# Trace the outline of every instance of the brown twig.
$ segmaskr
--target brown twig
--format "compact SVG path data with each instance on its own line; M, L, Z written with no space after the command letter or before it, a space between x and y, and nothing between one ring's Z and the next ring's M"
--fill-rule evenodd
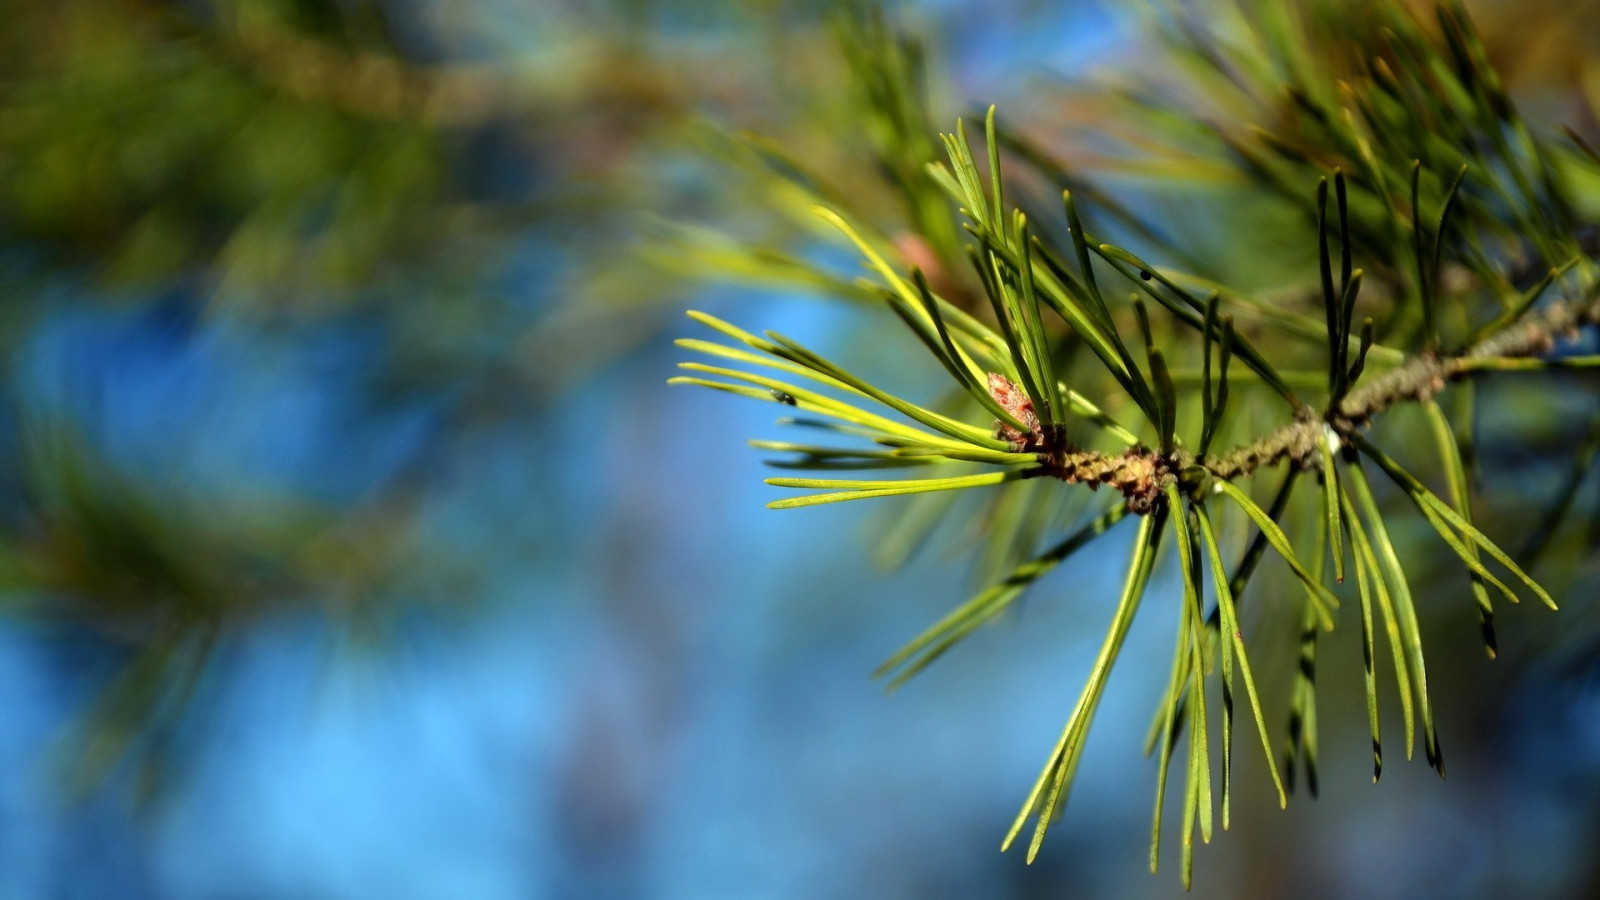
M1259 469L1286 461L1308 470L1321 466L1320 444L1329 430L1346 438L1369 425L1374 417L1400 404L1430 398L1473 369L1468 361L1485 358L1524 358L1540 356L1550 351L1559 337L1573 334L1582 326L1600 324L1600 295L1591 290L1582 302L1554 304L1456 354L1423 353L1367 381L1347 395L1334 410L1321 414L1308 407L1301 410L1295 421L1220 456L1208 456L1201 462L1182 449L1164 455L1139 446L1115 455L1065 446L1041 449L1042 474L1071 483L1110 484L1127 497L1130 512L1147 513L1159 502L1163 484L1197 461L1214 477L1230 480L1248 476Z

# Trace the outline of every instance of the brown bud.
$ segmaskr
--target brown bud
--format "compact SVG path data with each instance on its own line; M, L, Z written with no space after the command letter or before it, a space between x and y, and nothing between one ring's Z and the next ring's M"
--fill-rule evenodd
M988 376L988 387L990 395L1007 413L1027 427L1025 432L1002 420L996 420L994 430L995 437L1010 443L1013 449L1019 452L1038 448L1041 444L1040 423L1032 401L1022 389L1000 373L990 372Z

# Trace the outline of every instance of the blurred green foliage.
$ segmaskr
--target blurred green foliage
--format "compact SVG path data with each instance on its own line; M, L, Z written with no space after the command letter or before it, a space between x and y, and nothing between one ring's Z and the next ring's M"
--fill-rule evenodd
M297 485L206 487L125 459L106 409L41 406L25 378L8 383L4 577L14 614L95 635L115 660L115 674L67 752L70 779L87 790L131 760L146 787L160 784L197 691L227 644L264 620L310 612L354 636L380 636L414 609L456 616L480 593L470 551L439 541L426 522L430 500L453 476L457 447L477 436L528 426L537 408L657 329L679 284L635 254L637 214L646 200L706 192L706 183L648 161L685 155L685 128L706 113L769 102L768 77L744 77L754 59L725 60L716 45L731 39L785 40L766 6L629 2L522 9L531 46L501 43L492 8L423 8L377 0L17 0L0 20L0 247L7 306L0 359L15 367L60 313L101 304L177 305L198 329L218 327L280 343L327 328L360 328L382 346L349 385L363 403L352 412L379 415L417 405L442 410L399 468L351 498L329 500Z

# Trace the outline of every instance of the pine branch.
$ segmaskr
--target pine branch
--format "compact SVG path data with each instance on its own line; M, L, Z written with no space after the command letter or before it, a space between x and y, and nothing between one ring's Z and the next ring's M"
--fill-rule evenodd
M1472 521L1469 453L1434 396L1479 373L1600 369L1600 356L1556 355L1558 343L1600 323L1597 223L1583 222L1560 167L1600 178L1600 158L1552 148L1538 141L1505 95L1458 3L1438 4L1442 37L1430 36L1397 2L1371 0L1343 38L1380 36L1382 53L1350 40L1364 67L1355 84L1331 76L1346 62L1321 41L1263 26L1259 58L1235 59L1176 6L1175 53L1206 91L1257 107L1288 77L1287 107L1267 110L1284 134L1259 129L1247 143L1227 123L1216 130L1248 183L1311 214L1317 267L1280 296L1299 297L1308 283L1323 315L1259 300L1218 280L1165 270L1087 231L1075 196L1107 196L1051 162L1042 149L1001 129L991 106L977 154L963 122L942 138L945 161L920 160L928 180L908 178L906 125L922 113L895 105L897 158L881 161L922 215L932 188L958 208L973 276L958 285L946 270L937 281L840 210L818 210L856 248L879 280L871 285L955 382L957 400L925 405L885 392L784 337L760 338L705 315L696 318L749 349L683 341L691 349L779 371L784 379L694 364L685 367L730 380L674 379L784 404L833 421L803 420L873 446L854 449L766 441L762 446L801 455L780 465L820 469L935 466L936 476L901 480L769 479L770 484L823 491L771 504L779 508L910 494L967 496L1024 489L1075 514L1080 527L1044 550L1023 552L1011 572L934 624L877 670L895 688L1001 614L1043 576L1130 515L1139 521L1123 593L1090 679L1003 844L1009 847L1032 819L1029 862L1067 802L1087 732L1168 530L1185 585L1172 666L1146 751L1159 749L1150 863L1158 864L1168 769L1187 740L1181 877L1190 884L1194 831L1211 838L1213 757L1222 759L1222 827L1230 823L1234 672L1240 673L1281 803L1292 789L1297 761L1317 792L1317 634L1338 624L1340 585L1352 571L1360 604L1363 674L1376 780L1383 767L1378 722L1377 631L1383 632L1401 702L1408 759L1420 735L1426 761L1445 775L1411 577L1367 473L1385 476L1465 568L1490 656L1495 653L1491 589L1514 603L1523 591L1554 607L1554 597ZM1299 670L1294 677L1281 780L1236 609L1268 548L1281 558L1304 588ZM1449 499L1439 497L1367 433L1380 416L1410 403L1423 406ZM1052 216L1008 206L1003 146L1067 191ZM900 63L862 53L855 62L899 105L917 95ZM1230 396L1265 386L1289 407L1292 422L1260 429L1258 410L1230 408ZM1317 472L1315 538L1308 556L1290 507L1302 472ZM1229 577L1216 523L1231 505L1254 531ZM1182 258L1181 240L1108 202L1112 219ZM1223 740L1219 755L1208 745L1206 681L1221 668ZM1268 509L1251 497L1252 477L1283 462L1289 470ZM917 534L972 505L952 500L914 519ZM1113 504L1076 490L1044 496L1045 479L1111 490ZM1307 361L1306 340L1322 343L1326 356ZM1217 607L1202 615L1208 573Z
M1495 368L1544 369L1564 367L1563 359L1542 359L1562 337L1574 335L1580 326L1600 324L1600 297L1591 289L1589 298L1579 303L1556 303L1531 316L1521 324L1492 336L1455 355L1426 354L1413 357L1394 369L1369 381L1346 397L1328 417L1296 422L1204 464L1217 477L1231 479L1247 476L1259 468L1287 460L1303 468L1318 468L1318 446L1329 428L1345 438L1369 424L1374 417L1402 403L1425 400L1443 391L1449 383L1471 373ZM1514 360L1517 366L1502 364Z

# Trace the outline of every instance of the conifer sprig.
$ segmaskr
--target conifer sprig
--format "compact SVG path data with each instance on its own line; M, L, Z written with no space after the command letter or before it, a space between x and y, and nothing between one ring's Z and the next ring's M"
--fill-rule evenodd
M1190 885L1194 833L1210 841L1216 805L1225 830L1231 819L1236 674L1282 806L1300 767L1317 793L1317 636L1357 614L1375 782L1383 770L1379 708L1380 656L1387 655L1400 702L1408 759L1420 730L1426 761L1445 774L1414 589L1379 488L1399 494L1462 564L1490 656L1496 653L1491 589L1513 603L1526 593L1554 608L1554 597L1474 522L1468 457L1437 395L1469 380L1506 373L1593 369L1598 357L1556 353L1561 337L1600 324L1600 269L1590 251L1563 171L1600 175L1600 160L1547 146L1515 113L1457 3L1437 4L1438 34L1429 34L1394 2L1363 2L1382 49L1360 59L1365 81L1340 82L1322 44L1282 27L1240 32L1258 44L1260 65L1234 68L1235 55L1187 30L1173 52L1219 96L1288 97L1283 133L1221 134L1245 175L1307 210L1321 320L1292 304L1275 305L1226 284L1157 265L1086 230L1086 182L1074 177L1050 217L1009 206L1004 147L1036 171L1052 168L1042 151L999 128L993 106L984 117L982 167L962 121L939 140L945 159L923 161L924 183L899 158L891 168L909 197L943 192L970 241L961 249L971 270L967 281L891 254L845 210L824 206L816 212L856 248L875 278L870 291L902 321L952 381L952 391L926 405L888 393L793 340L771 333L761 338L705 314L690 315L742 347L693 339L679 344L745 368L684 363L695 374L674 379L795 407L813 417L786 422L820 426L857 447L758 441L760 448L791 455L778 466L817 469L935 468L929 476L890 479L772 478L768 484L819 492L771 503L775 509L904 495L998 495L1006 521L1033 520L1037 507L1077 522L895 652L875 673L895 689L1006 611L1035 583L1131 515L1138 520L1121 596L1088 680L1002 846L1009 848L1031 823L1030 862L1066 804L1096 708L1164 546L1172 544L1183 583L1173 661L1146 750L1158 754L1150 865L1158 866L1168 771L1184 747L1181 870ZM1301 586L1299 666L1293 677L1281 774L1238 609L1270 549ZM1423 478L1397 460L1385 413L1404 405L1422 409L1437 468ZM915 541L959 503L922 506L891 534L896 542ZM1230 413L1230 392L1267 387L1283 402ZM878 87L903 125L912 86ZM1323 344L1326 373L1304 371L1305 340ZM1287 469L1269 503L1255 498L1264 474ZM1212 748L1206 719L1220 708L1222 744ZM857 63L892 82L898 62L880 70L864 52ZM1249 539L1232 547L1224 519L1243 524ZM1288 92L1254 90L1279 75L1289 78ZM1077 484L1118 496L1087 502ZM1219 804L1213 804L1213 761L1221 759ZM1340 594L1358 599L1357 612L1341 609ZM1426 485L1434 475L1447 486L1443 497ZM1129 222L1125 209L1107 209L1109 220Z

